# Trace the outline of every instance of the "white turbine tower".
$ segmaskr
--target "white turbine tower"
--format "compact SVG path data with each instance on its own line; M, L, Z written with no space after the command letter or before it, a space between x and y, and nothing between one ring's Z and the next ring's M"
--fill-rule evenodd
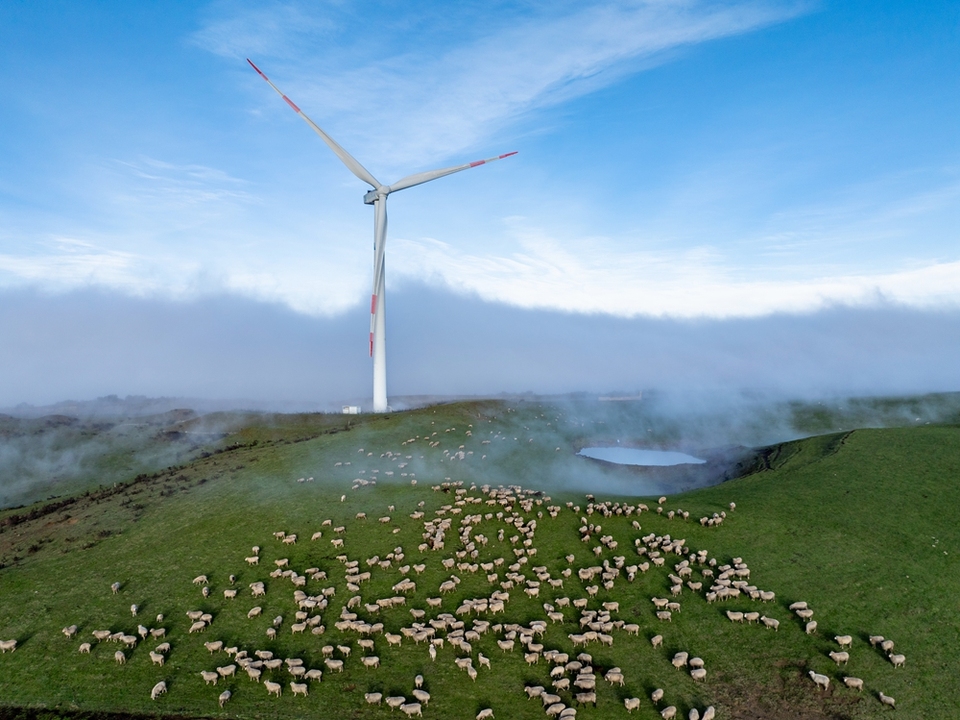
M513 152L461 165L409 175L390 185L383 185L354 158L307 116L285 95L281 92L253 62L247 59L249 64L322 139L355 176L373 188L364 195L364 203L375 207L373 290L371 302L370 341L370 354L373 359L373 412L388 412L386 384L385 330L385 286L384 253L387 226L386 203L389 194L455 173L517 154Z

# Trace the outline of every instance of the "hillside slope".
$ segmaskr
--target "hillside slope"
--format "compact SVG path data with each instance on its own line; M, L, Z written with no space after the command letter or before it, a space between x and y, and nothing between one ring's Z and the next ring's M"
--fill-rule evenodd
M856 431L789 443L767 452L767 471L670 498L658 516L656 499L598 495L597 500L651 508L648 513L603 517L604 505L587 516L588 500L549 485L555 447L527 442L524 455L496 450L521 444L515 419L501 406L472 404L402 414L319 436L303 433L289 443L277 429L247 429L230 448L180 468L79 498L50 512L29 509L0 513L0 557L9 565L0 571L0 639L18 639L17 652L0 655L0 704L61 710L246 717L389 717L389 708L364 703L365 692L411 696L414 675L422 674L431 697L423 717L471 718L483 707L493 707L497 717L544 718L544 707L524 694L524 684L550 686L547 662L527 665L519 648L504 653L497 645L513 627L546 618L545 601L564 613L563 622L549 624L540 645L577 655L568 636L582 631L579 610L560 607L560 598L587 598L587 608L601 612L603 602L619 602L610 619L639 625L638 636L616 629L611 644L588 643L597 676L597 704L578 706L579 718L626 717L623 698L640 697L639 718L656 718L667 703L682 711L714 704L720 717L867 718L883 714L877 691L892 695L907 717L952 718L960 691L953 658L960 623L955 508L960 506L960 428L940 427ZM459 616L469 626L480 617L505 626L482 634L466 654L446 644L431 662L425 642L394 646L374 632L374 650L363 651L356 631L334 627L350 597L360 595L359 617L395 633L414 622L410 609L423 609L427 620L500 590L508 572L518 573L503 615L469 612ZM750 567L750 583L777 594L768 604L745 598L706 603L707 566L692 562L692 577L706 586L671 598L669 578L681 556L662 550L666 534L723 565L740 556ZM305 697L291 697L288 672L264 670L285 687L279 700L243 675L206 686L199 674L231 663L224 653L210 654L202 644L215 639L250 652L260 648L324 671ZM327 576L304 581L309 596L334 588L320 617L325 634L292 633L297 608L290 579L268 575L280 557L303 576L311 566ZM148 652L163 640L137 642L121 667L113 659L120 645L94 642L91 632L99 628L135 635L138 624L166 628L171 650L163 667L152 664ZM606 589L597 577L581 582L575 571L625 557L626 567L649 560L656 549L668 562L628 580L623 570ZM457 534L464 514L484 515L470 524L480 563L506 558L495 580L471 569ZM364 605L399 594L400 565L425 564L403 606L369 611ZM701 684L668 662L680 649L703 658L709 675ZM444 550L420 550L426 521L452 519ZM726 610L756 611L781 621L778 632L727 620ZM837 633L855 636L848 666L837 669L826 655ZM866 638L873 633L892 638L908 661L897 669ZM496 499L483 492L483 485L521 485L548 494ZM787 604L807 600L820 626L809 636ZM351 646L342 674L326 668L322 647ZM350 590L341 552L371 574L370 580ZM213 623L201 634L189 634L188 610L209 611ZM681 603L669 622L656 619L654 595ZM462 580L436 610L426 603L453 574ZM469 653L480 672L474 683L452 661ZM819 692L806 675L810 668L833 678L828 692ZM520 426L551 422L543 408L526 411ZM844 673L865 679L863 694L839 686ZM375 554L382 561L399 546L405 556L386 567L366 563ZM613 666L623 669L625 686L610 685L601 678ZM634 542L651 534L662 539L640 556ZM213 591L205 599L191 579L207 574ZM695 519L727 511L719 526L705 528ZM284 545L272 535L279 530L299 535L296 544ZM379 656L381 667L368 670L357 657L364 654ZM169 692L153 702L149 689L165 679ZM267 596L253 599L248 584L264 581ZM648 696L659 686L666 700L656 709ZM265 634L276 616L283 617L275 640ZM227 687L234 695L221 711L216 698ZM666 510L689 511L690 520L667 519ZM261 547L259 566L247 565L254 544ZM529 597L520 588L539 581L538 597ZM65 639L61 627L79 625L77 637ZM629 477L617 474L613 488L629 487ZM77 652L81 641L94 643L90 655ZM576 706L572 693L560 691L563 703ZM247 610L262 606L262 616L248 620ZM581 518L587 518L587 542L581 542ZM521 555L528 562L508 571ZM236 600L222 593L236 586ZM537 468L525 472L522 457ZM663 647L649 643L659 633Z

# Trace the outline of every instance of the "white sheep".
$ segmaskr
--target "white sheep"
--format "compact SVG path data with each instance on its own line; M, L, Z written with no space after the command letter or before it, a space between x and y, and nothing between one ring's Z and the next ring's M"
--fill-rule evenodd
M492 708L482 708L476 716L476 720L486 720L495 717Z
M219 696L218 700L220 708L223 708L226 702L230 699L232 694L230 690L224 690Z
M89 654L91 650L91 645L88 641L79 645L79 654Z
M0 641L0 652L5 654L8 650L11 652L15 652L17 645L17 639L10 639L12 640Z
M808 674L813 682L822 690L827 690L829 687L830 678L825 675L817 673L811 669Z
M422 717L421 703L406 703L400 705L400 710L409 716L413 716Z
M640 707L640 698L632 697L634 698L625 698L624 703L626 710L628 713Z
M275 694L278 698L281 697L282 690L282 686L281 684L269 681L264 681L264 687L267 689L268 695Z
M125 654L121 650L116 650L114 657L115 661L119 664L125 664L126 660Z
M661 688L656 688L651 694L651 699L654 704L658 704L662 699L664 695L664 690Z
M882 704L895 708L896 704L896 700L892 697L885 695L881 690L878 694L878 698Z
M905 655L901 654L894 654L892 653L888 656L890 661L894 667L903 667L905 663Z
M391 710L398 708L406 702L406 698L402 696L390 696L385 699L386 704L391 708Z
M149 656L153 664L163 666L165 661L165 657L163 654L152 651L150 651Z
M308 687L306 683L299 683L291 682L290 684L291 690L294 696L299 694L305 697L308 695Z
M843 679L844 684L849 688L858 690L862 692L864 683L862 679L854 677L844 676Z
M808 635L814 634L816 632L818 624L817 621L813 620L805 623L805 633Z
M853 637L849 635L844 635L840 636L835 636L835 640L841 648L847 648L852 647Z
M848 652L844 651L837 652L831 651L828 654L831 659L838 665L845 664L849 661L850 656Z
M663 709L660 714L663 720L671 720L675 717L677 712L677 708L671 705Z
M62 633L70 640L76 633L78 629L78 625L72 625L62 629Z
M428 692L418 688L413 689L413 695L417 701L422 703L424 706L428 705L431 697Z
M206 684L211 684L216 685L218 680L220 676L217 672L205 671L200 671L201 676L205 683Z
M379 705L382 700L382 693L376 692L371 693L365 693L365 701L369 704L374 704Z
M714 720L716 715L716 711L714 706L708 706L704 711L701 720Z
M760 620L762 621L765 626L769 629L773 629L778 632L779 624L779 620L773 618L769 618L765 616L761 616Z
M165 681L160 681L153 687L151 691L150 696L152 700L156 700L160 695L167 692L167 686Z

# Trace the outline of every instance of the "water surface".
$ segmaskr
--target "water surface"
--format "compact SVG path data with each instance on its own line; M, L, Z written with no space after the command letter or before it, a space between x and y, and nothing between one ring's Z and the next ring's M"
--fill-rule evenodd
M671 466L687 464L705 464L705 460L680 452L633 448L616 446L614 447L595 447L583 448L578 454L584 457L623 465L648 466Z

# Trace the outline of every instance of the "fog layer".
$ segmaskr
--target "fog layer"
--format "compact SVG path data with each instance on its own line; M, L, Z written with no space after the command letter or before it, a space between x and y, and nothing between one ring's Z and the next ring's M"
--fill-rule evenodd
M921 311L884 304L860 308L838 307L809 314L734 320L629 319L519 309L424 286L407 286L389 295L387 334L389 391L391 395L494 395L502 393L624 392L657 389L696 399L702 395L746 392L789 397L914 393L960 389L960 309ZM0 408L24 402L38 404L115 394L229 399L322 405L344 401L364 402L370 396L371 366L367 353L368 314L363 306L329 319L299 315L284 307L231 296L212 297L181 303L86 291L53 296L24 290L0 293Z

